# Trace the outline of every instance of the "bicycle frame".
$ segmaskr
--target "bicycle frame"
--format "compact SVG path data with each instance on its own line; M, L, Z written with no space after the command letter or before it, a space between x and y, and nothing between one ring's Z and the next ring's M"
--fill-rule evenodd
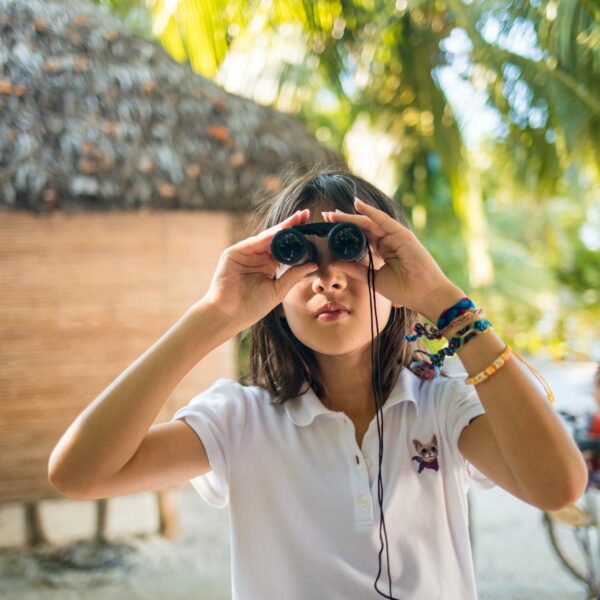
M600 489L600 470L598 470L596 458L600 457L600 438L591 438L586 434L589 421L581 422L581 418L563 411L559 411L562 417L574 425L573 436L584 456L589 452L586 461L589 471L588 485L582 497L578 503L557 511L544 512L543 516L553 549L561 562L571 574L587 586L589 599L600 599L600 537L600 532L597 503L594 490ZM574 540L579 556L574 555L572 545Z

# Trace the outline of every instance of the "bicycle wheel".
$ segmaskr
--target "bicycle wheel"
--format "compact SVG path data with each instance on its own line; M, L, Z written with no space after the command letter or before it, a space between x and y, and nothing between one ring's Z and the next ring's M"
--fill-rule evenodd
M574 505L558 511L544 512L544 521L547 528L552 545L558 557L569 572L588 587L591 596L597 595L600 591L599 581L599 571L600 545L598 535L598 526L592 502L586 491L582 505Z

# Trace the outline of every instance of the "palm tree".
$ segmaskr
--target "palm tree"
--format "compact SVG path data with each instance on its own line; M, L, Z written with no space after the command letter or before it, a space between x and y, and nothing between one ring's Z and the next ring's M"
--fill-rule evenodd
M483 294L520 277L525 304L529 303L531 324L539 314L533 297L541 285L579 277L577 269L568 268L556 258L566 254L548 219L538 218L539 208L559 192L575 201L592 203L585 183L600 181L600 8L590 0L493 0L395 0L350 1L343 0L148 0L153 32L176 60L189 61L194 69L229 89L286 112L298 113L318 138L338 150L356 148L353 134L365 122L388 140L394 173L391 192L411 213L413 223L436 257L461 286ZM474 149L465 137L464 120L467 103L443 81L451 68L456 88L461 80L483 95L498 124L489 139ZM511 227L526 223L531 227L517 241L509 239L506 218L490 223L490 184L520 210L521 223L511 220ZM531 252L539 246L543 264L552 266L541 274ZM575 248L583 212L580 221L569 224L569 235ZM451 244L458 221L463 245ZM100 0L118 6L120 0Z
M497 110L501 125L494 150L499 163L510 172L515 186L538 197L554 193L562 173L571 163L598 163L600 148L599 8L590 2L536 2L388 1L361 2L272 0L247 2L218 0L153 0L151 7L154 32L176 59L189 61L204 76L215 77L220 67L237 48L260 35L270 35L281 49L281 30L299 23L298 37L304 45L303 61L292 63L277 57L281 93L274 101L296 109L315 130L324 126L332 132L331 143L338 146L359 117L366 114L376 129L393 133L399 144L394 160L400 183L395 195L408 207L432 210L430 199L441 176L447 183L454 213L460 220L469 255L471 287L491 281L490 263L486 259L486 227L479 182L467 159L460 125L440 83L440 70L456 63L456 55L446 48L448 37L460 30L469 46L462 61L461 76L488 93L489 104ZM335 101L336 112L346 118L330 118L315 108L314 97L325 89ZM514 40L516 34L527 41L530 48L519 48Z

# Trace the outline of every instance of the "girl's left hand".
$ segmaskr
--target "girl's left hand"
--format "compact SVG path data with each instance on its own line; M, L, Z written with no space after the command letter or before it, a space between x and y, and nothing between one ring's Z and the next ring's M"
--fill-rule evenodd
M324 212L323 217L326 222L352 222L362 229L372 250L384 260L385 264L375 272L375 290L391 300L394 305L407 307L423 315L435 324L442 311L466 295L442 272L432 256L420 242L412 231L384 212L355 198L355 209L362 214L354 215L341 212ZM357 263L334 261L333 266L362 282L367 281L368 267L363 262ZM368 266L368 255L365 260Z

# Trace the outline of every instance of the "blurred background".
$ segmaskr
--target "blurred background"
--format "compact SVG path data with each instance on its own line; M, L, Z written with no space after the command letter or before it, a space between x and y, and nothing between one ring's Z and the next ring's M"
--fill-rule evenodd
M497 319L503 337L522 350L560 360L600 358L598 343L600 300L600 66L600 29L597 4L590 2L517 1L513 2L417 1L302 2L273 0L250 2L104 2L144 34L156 36L175 60L189 62L195 71L228 91L297 116L320 141L341 154L353 170L381 187L404 207L415 230L453 280L472 291Z
M74 417L205 292L222 249L247 235L251 198L278 190L284 170L304 171L314 163L347 166L382 189L400 204L416 233L451 279L487 310L498 334L539 368L555 390L558 408L580 414L594 411L593 378L600 351L600 9L594 1L428 1L156 0L42 1L0 0L0 329L0 547L0 589L14 598L176 597L227 598L229 591L227 512L206 508L188 486L93 503L61 500L46 480L46 461L53 446ZM585 598L587 589L553 554L540 512L498 490L471 493L475 551L481 598ZM179 384L156 421L162 421L219 377L242 378L246 371L247 339L243 334L213 352Z

